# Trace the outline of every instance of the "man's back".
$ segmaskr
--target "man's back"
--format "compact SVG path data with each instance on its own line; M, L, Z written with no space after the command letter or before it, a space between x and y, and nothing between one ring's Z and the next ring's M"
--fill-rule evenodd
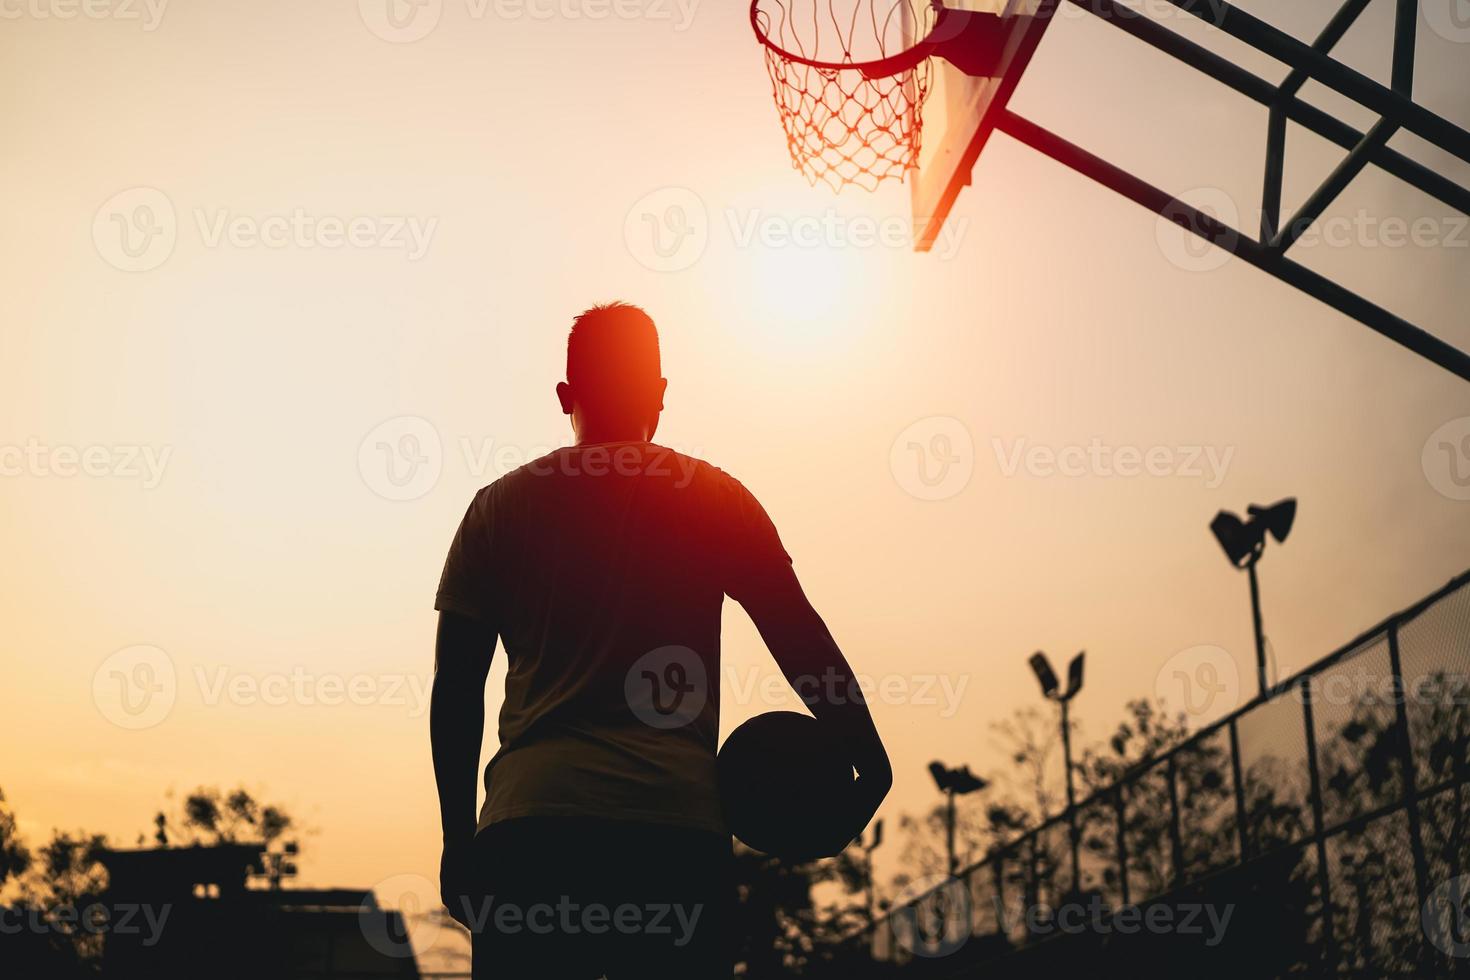
M476 494L452 547L435 605L497 624L510 663L500 721L501 748L486 770L486 799L478 826L524 816L572 816L671 824L724 833L713 764L719 727L720 619L723 598L790 562L768 517L743 485L711 465L644 441L568 446L512 472Z
M831 692L802 695L857 770L854 794L819 847L834 855L868 823L891 783L891 768L852 672L825 625L805 597L769 517L739 483L714 467L652 444L666 394L656 328L644 310L613 302L577 316L567 341L567 379L554 387L576 441L479 491L455 536L440 585L430 730L444 839L440 887L452 915L473 931L475 978L698 980L731 975L725 931L733 918L732 856L716 781L722 596L739 599L794 689L817 677L833 681ZM483 692L498 639L509 659L499 752L486 769L487 798L476 819L474 774L484 733ZM688 928L676 936L665 925L607 927L613 908L622 916L639 908L686 911Z

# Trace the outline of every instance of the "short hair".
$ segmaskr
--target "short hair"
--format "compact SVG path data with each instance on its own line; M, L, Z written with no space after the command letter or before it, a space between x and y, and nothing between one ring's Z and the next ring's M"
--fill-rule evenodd
M657 328L646 312L638 306L623 302L613 302L594 306L575 318L567 342L567 381L575 386L592 386L606 390L654 380L662 376Z

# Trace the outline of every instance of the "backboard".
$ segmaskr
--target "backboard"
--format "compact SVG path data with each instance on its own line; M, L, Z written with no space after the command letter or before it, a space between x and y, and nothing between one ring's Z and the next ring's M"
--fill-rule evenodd
M962 188L970 183L972 169L1033 55L1057 6L1058 0L944 0L949 8L1002 14L1008 26L997 77L971 78L942 58L934 57L932 87L923 108L923 138L918 158L918 172L910 176L916 250L926 252L932 247Z

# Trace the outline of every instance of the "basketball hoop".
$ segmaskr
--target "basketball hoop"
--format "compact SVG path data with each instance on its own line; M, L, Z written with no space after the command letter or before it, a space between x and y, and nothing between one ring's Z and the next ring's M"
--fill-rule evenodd
M922 133L922 106L930 88L932 74L926 50L915 39L927 39L935 19L935 8L926 0L752 0L751 25L761 43L793 166L814 185L821 180L837 191L851 184L873 191L883 180L902 177L917 165Z
M932 56L941 56L971 77L988 77L996 72L1004 39L999 15L947 8L940 0L752 0L751 24L765 51L766 63L793 164L814 186L820 179L837 191L850 184L873 190L886 178L902 178L918 164L922 135L922 110L933 80Z

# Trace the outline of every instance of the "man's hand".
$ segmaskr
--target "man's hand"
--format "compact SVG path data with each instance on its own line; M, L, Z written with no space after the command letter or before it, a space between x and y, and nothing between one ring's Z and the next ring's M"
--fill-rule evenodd
M441 858L439 882L441 899L451 918L468 929L472 929L471 913L475 898L472 892L473 875L471 871L472 857L472 837L445 841Z

